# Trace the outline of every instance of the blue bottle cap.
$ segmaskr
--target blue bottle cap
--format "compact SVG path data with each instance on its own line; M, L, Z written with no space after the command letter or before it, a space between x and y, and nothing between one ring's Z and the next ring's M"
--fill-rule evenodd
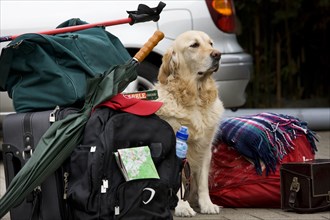
M184 126L179 127L181 128L176 132L176 137L183 140L187 140L189 135L188 132L188 127Z

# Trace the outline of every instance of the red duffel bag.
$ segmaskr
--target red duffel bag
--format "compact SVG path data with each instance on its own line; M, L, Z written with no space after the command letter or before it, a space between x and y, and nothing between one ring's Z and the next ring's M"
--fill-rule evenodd
M290 140L292 145L291 150L288 150L276 164L275 170L266 173L266 166L260 159L261 168L262 172L256 172L255 162L241 153L245 150L235 148L235 140L231 144L222 137L218 137L219 140L212 146L213 153L210 170L209 181L210 196L213 203L224 207L247 208L280 208L281 203L280 188L280 164L286 162L310 160L314 159L314 153L315 147L311 146L311 142L307 138L305 134L297 132L294 139ZM245 138L249 139L254 138L251 136L245 136L241 131L239 139ZM221 135L227 135L222 132L232 132L220 126ZM257 132L264 132L260 130Z

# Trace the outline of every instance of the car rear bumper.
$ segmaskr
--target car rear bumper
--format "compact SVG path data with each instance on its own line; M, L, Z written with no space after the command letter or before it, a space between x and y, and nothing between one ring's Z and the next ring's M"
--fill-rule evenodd
M213 76L216 81L218 88L220 98L224 104L224 108L236 108L241 106L245 104L246 100L246 96L245 91L251 76L253 67L253 63L252 58L249 54L245 53L237 53L235 54L223 54L221 58L221 64L219 70Z

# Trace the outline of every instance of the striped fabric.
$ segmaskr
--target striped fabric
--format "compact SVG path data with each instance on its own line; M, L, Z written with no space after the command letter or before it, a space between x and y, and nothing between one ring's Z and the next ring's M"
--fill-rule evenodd
M311 145L311 149L314 154L317 149L315 144L315 140L318 141L316 134L307 127L307 123L300 120L294 117L286 115L271 113L260 113L260 114L228 118L222 121L215 139L215 144L221 141L234 148L244 156L251 160L254 164L257 172L260 176L262 173L261 161L265 166L267 175L271 172L276 172L276 164L280 163L283 157L295 148L293 141L295 139L301 135L306 135L307 138Z

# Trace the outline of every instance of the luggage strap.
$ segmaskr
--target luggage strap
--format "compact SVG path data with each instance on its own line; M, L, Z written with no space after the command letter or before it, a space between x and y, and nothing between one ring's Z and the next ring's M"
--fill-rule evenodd
M190 193L191 177L191 171L189 163L187 159L185 159L187 158L183 159L183 163L180 180L181 180L180 188L180 195L182 200L185 201L188 199ZM183 173L185 178L185 182L183 185L182 179L183 177ZM183 192L184 189L184 194Z
M42 219L41 212L42 197L41 188L40 186L39 186L34 189L34 190L31 194L33 195L33 199L32 204L33 205L32 210L33 208L32 214L30 218L30 220L38 220Z
M23 123L24 129L23 140L24 148L22 152L23 161L24 160L26 160L32 156L32 154L34 147L34 142L32 130L32 124L31 120L32 116L33 113L26 113L26 114L24 117Z
M289 205L292 209L298 213L311 213L324 211L330 209L330 191L328 192L327 201L328 204L323 206L312 208L299 208L295 207L296 200L297 194L300 190L300 184L297 177L293 177L293 179L290 188L289 201Z

